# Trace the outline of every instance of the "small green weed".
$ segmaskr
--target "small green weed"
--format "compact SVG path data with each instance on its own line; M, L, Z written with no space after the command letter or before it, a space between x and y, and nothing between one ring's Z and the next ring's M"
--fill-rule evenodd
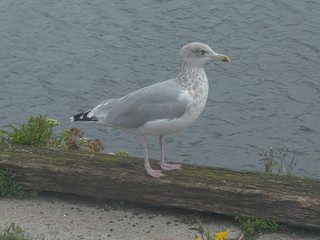
M129 157L130 156L128 152L121 150L118 152L114 154L117 156L122 156Z
M263 161L264 160L265 169L265 173L271 174L272 172L273 167L277 166L278 164L278 162L274 160L273 154L273 150L271 146L268 153L270 154L263 152L264 157Z
M11 131L0 130L0 138L1 142L8 142L16 144L26 145L43 146L52 146L56 142L57 138L53 132L53 127L60 124L55 120L50 119L46 120L46 115L42 116L29 118L27 124L20 125L20 129L11 125L8 126L13 130Z
M262 154L259 154L264 158L260 160L264 163L265 168L264 172L268 174L272 174L272 172L273 168L277 167L277 174L281 175L294 176L293 169L296 165L295 158L295 152L293 152L293 154L288 163L285 165L286 160L285 162L287 156L289 156L289 151L288 149L284 152L279 151L279 154L276 158L274 155L273 149L274 148L270 147L269 152L264 152L262 149Z
M236 214L235 219L240 225L240 228L242 231L246 240L252 240L256 239L258 235L262 233L267 231L272 232L278 230L284 229L287 228L283 225L278 224L276 221L272 220L268 220L261 218L256 215L255 215L251 217L245 217L237 215Z
M16 197L20 198L32 196L38 196L42 189L38 188L32 189L30 192L28 191L23 190L21 186L14 180L14 176L11 169L6 169L4 170L0 170L0 196L5 197Z
M24 231L21 227L17 226L13 223L11 223L9 227L5 228L4 230L0 232L0 240L33 240L32 238L26 237Z
M37 187L33 189L32 189L29 194L30 194L30 196L34 197L39 195L41 192L42 191L41 188Z
M18 185L14 179L14 176L12 175L12 171L8 169L4 170L0 170L0 193L2 197L12 197L10 196L22 197L26 196L26 194L24 190Z
M205 231L202 225L200 223L198 230L199 235L200 233L201 239L197 236L195 236L195 240L226 240L228 238L229 230L228 228L225 232L220 232L214 235L214 239L213 236L212 238L210 233L208 230L205 234Z
M13 125L9 125L12 131L7 130L0 130L0 142L5 143L10 143L24 145L40 146L61 148L92 152L101 152L104 148L103 143L98 139L91 140L88 138L83 137L82 131L74 127L71 128L60 133L60 135L56 135L53 130L54 127L59 125L59 121L52 119L46 119L46 115L42 116L34 117L29 117L27 124L21 124L20 127L14 127Z

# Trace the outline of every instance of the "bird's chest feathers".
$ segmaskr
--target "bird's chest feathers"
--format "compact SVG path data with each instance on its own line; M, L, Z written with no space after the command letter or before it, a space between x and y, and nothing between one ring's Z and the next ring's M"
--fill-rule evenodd
M190 102L190 106L194 111L195 109L200 112L198 113L202 112L207 100L209 87L207 77L204 71L205 70L201 71L191 71L186 77L188 80L188 84L186 87L189 96L191 101Z

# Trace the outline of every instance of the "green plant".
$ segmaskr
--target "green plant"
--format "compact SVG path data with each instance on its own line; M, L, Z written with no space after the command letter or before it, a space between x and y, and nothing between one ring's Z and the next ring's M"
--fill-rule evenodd
M267 231L271 231L272 232L280 229L284 229L286 227L283 225L279 225L276 221L272 220L268 220L258 217L258 215L250 216L252 217L246 217L237 215L236 214L235 219L240 225L240 229L241 229L246 240L253 240L257 238L258 234L260 234Z
M60 135L56 135L53 130L54 127L59 125L59 121L52 119L46 119L46 115L42 116L34 117L29 117L27 124L21 124L20 127L14 127L13 125L9 125L12 131L6 130L0 130L0 142L12 143L16 144L27 145L39 146L54 147L84 151L93 152L101 152L104 148L103 143L98 139L91 140L91 139L83 137L82 131L77 128L73 127L60 133Z
M201 235L201 239L196 236L195 235L195 240L226 240L228 236L229 232L229 229L226 229L228 230L224 232L220 232L214 235L214 238L212 238L209 231L205 233L205 231L202 225L203 224L200 224L198 229L198 233Z
M18 185L14 179L14 177L11 170L7 169L5 170L0 170L0 193L2 197L6 196L10 197L13 196L22 197L26 196L26 194L24 190Z
M68 149L84 151L91 152L101 152L104 148L104 146L100 139L96 139L92 140L83 136L83 132L77 128L73 127L69 129L64 131L60 134L60 137L58 143L58 147Z
M125 156L126 157L130 156L129 153L122 150L118 151L120 152L115 153L116 156Z
M278 165L278 162L274 160L273 151L272 146L271 148L270 146L269 153L270 154L263 152L264 157L263 161L264 160L265 169L265 173L270 174L272 173L273 166L274 167Z
M37 188L32 189L29 194L31 195L29 196L34 196L32 197L38 196L41 192L42 191L40 187L35 187Z
M279 151L280 155L279 157L280 161L280 165L278 169L278 174L284 174L288 176L293 176L296 174L292 172L294 171L293 170L296 165L295 156L295 152L293 152L292 156L288 158L290 158L289 163L284 166L285 159L288 155L289 157L289 151L288 149L284 152Z
M13 130L11 131L0 130L1 136L0 134L1 142L8 142L16 144L26 145L43 146L53 146L57 140L57 136L53 132L53 127L60 124L55 120L50 119L46 120L46 115L43 116L35 117L29 117L27 124L21 124L19 128L13 126L12 124L8 126Z
M27 192L24 190L22 188L14 179L14 176L11 169L6 169L4 170L0 170L0 195L3 197L17 197L21 198L31 196L37 196L42 191L38 187Z
M293 173L293 169L296 165L295 158L295 152L293 152L293 154L289 161L289 163L285 165L285 158L289 155L289 151L288 149L284 152L279 151L280 156L279 154L276 158L274 155L273 149L274 148L270 147L269 152L264 152L262 149L262 154L259 154L264 158L260 160L263 161L265 167L264 172L268 174L272 174L273 167L277 167L277 172L280 176L281 174L285 175L290 176L296 175ZM278 161L276 159L277 157Z
M9 227L7 227L2 231L0 233L0 240L32 240L32 238L26 237L24 233L24 231L21 227L17 226L13 223L11 223Z

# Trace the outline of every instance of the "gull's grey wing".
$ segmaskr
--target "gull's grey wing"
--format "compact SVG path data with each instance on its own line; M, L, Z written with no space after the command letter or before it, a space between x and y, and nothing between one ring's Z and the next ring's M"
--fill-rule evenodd
M178 118L185 113L188 100L184 97L184 92L185 90L178 86L176 84L173 80L168 80L140 89L125 96L119 99L111 99L101 103L90 112L90 115L98 120L98 123L110 125L122 128L137 128L149 121L161 119L171 119Z

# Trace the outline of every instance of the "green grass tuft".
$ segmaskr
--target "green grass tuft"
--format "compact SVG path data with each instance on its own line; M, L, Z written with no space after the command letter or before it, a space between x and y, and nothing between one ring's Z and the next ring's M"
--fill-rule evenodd
M8 169L4 170L0 170L0 193L2 197L12 197L10 196L22 197L26 196L26 194L24 190L18 185L14 179L14 176L12 175L12 171Z
M258 236L260 234L266 232L273 232L277 230L282 230L286 228L286 226L284 225L278 224L276 221L272 220L268 220L261 218L256 215L249 217L245 217L237 215L236 214L235 219L240 225L240 228L242 231L246 240L255 240Z
M27 191L23 190L21 186L15 181L14 176L11 169L6 169L4 170L0 170L0 196L5 197L15 197L22 198L31 196L32 197L39 195L42 189L38 188L32 189L31 191Z
M289 156L289 152L288 148L285 152L279 151L279 153L276 157L274 154L273 148L271 146L268 153L262 150L262 154L259 154L264 157L260 161L264 162L265 169L264 167L264 172L267 174L271 174L273 173L273 169L276 168L277 170L277 174L280 175L294 176L293 170L296 165L295 157L295 153L294 151L291 157ZM289 158L289 161L286 161L286 158Z
M0 232L0 240L33 240L33 239L26 236L25 237L24 231L21 227L17 226L13 223L11 223L9 227L5 228L4 230Z

